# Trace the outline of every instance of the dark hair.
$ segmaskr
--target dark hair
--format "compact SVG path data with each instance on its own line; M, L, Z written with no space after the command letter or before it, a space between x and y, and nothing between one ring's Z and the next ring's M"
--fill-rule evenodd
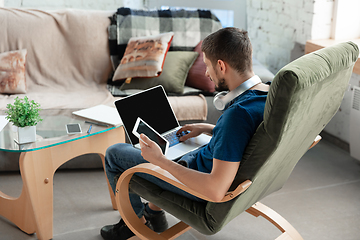
M233 27L229 27L227 28L223 28L209 35L204 39L202 44L201 49L205 54L210 61L214 67L219 59L227 63L236 70L241 73L250 70L252 71L252 46L249 38L247 32Z

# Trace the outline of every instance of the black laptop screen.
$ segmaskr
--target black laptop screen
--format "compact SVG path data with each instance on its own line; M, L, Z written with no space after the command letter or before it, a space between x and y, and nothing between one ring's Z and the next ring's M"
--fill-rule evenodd
M142 119L158 132L161 134L177 127L179 124L176 118L168 100L165 92L161 85L156 87L152 88L116 101L115 105L119 113L125 129L129 137L132 144L137 144L139 141L137 137L132 134L132 130L138 117L142 118Z

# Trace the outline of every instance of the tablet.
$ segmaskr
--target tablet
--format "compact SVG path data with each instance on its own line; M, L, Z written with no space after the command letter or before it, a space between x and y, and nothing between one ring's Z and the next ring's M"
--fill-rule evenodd
M151 127L144 121L139 117L138 117L136 121L135 125L132 132L135 136L139 138L140 141L142 141L140 138L140 134L142 133L144 134L150 139L158 144L161 149L163 154L165 155L168 149L169 143L165 138L161 136L158 132Z

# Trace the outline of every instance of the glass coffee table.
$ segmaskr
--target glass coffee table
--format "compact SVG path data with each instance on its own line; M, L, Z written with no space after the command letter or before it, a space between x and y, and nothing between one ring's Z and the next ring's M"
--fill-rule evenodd
M38 239L45 240L53 238L53 178L54 174L59 167L66 162L78 156L90 153L94 153L99 155L104 167L104 158L106 150L111 145L125 141L125 133L122 126L101 126L93 124L85 123L85 120L70 113L79 109L73 109L71 110L43 110L39 113L43 119L36 127L37 138L35 142L26 144L18 145L14 139L16 133L12 124L8 123L4 129L0 132L0 151L15 152L20 153L19 161L20 171L23 183L23 188L19 198L14 198L7 195L0 191L0 215L6 218L15 224L23 231L29 234L36 233ZM82 129L82 133L70 135L67 134L65 125L69 123L79 123ZM108 182L109 190L113 208L117 209L114 195ZM0 111L0 115L5 115L4 111ZM91 124L91 133L87 132Z

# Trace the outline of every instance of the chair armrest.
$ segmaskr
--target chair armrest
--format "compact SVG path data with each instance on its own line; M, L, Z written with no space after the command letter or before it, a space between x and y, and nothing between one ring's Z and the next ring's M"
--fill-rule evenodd
M322 138L320 135L317 135L317 136L310 147L308 148L310 149L316 145Z
M212 200L192 190L182 183L171 174L163 169L150 163L144 163L131 168L122 173L116 185L116 204L122 217L127 225L133 233L142 239L157 240L165 240L174 239L184 232L190 229L191 227L182 222L179 223L173 226L164 232L159 234L146 227L133 210L129 197L129 184L134 173L146 173L152 175L161 179L187 192L205 200L213 202ZM237 196L244 191L251 185L251 181L247 180L242 183L233 191L227 194L220 202L225 202Z
M230 200L236 197L245 191L252 183L253 182L249 180L245 180L245 181L238 185L236 189L232 191L227 193L225 196L220 202L225 202Z
M189 193L195 196L210 202L225 202L230 200L241 194L243 192L253 183L249 180L247 180L242 183L233 191L227 193L221 201L214 201L207 197L193 190L182 183L180 181L167 171L153 164L149 163L143 163L129 169L122 173L119 181L127 177L131 176L135 173L146 173L152 175L181 189L184 191Z

